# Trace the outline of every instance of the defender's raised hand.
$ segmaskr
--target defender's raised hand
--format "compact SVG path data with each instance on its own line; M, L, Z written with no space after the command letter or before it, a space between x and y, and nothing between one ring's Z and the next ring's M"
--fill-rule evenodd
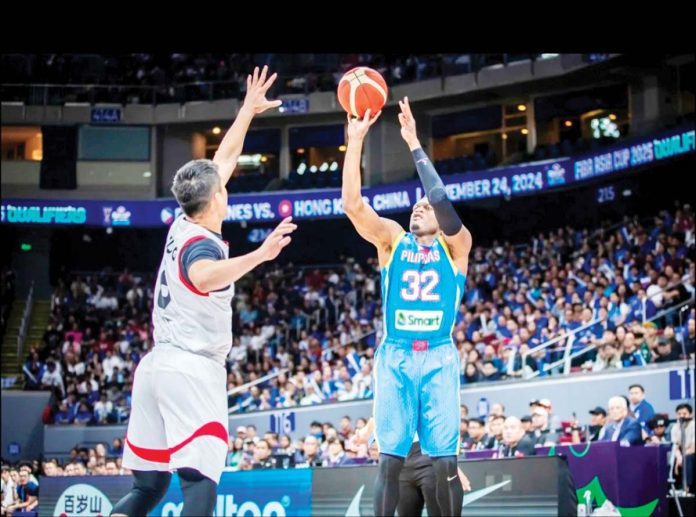
M277 73L273 74L267 79L268 66L266 64L259 75L259 68L255 67L253 74L247 75L247 92L245 97L244 104L248 106L253 110L255 114L259 114L269 109L280 107L283 101L279 100L269 100L265 97L267 92L277 78Z

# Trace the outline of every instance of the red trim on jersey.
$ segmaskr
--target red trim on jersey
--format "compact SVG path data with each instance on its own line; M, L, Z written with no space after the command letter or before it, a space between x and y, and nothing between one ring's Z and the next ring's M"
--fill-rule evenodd
M187 280L183 274L182 260L183 254L186 248L192 244L199 241L207 239L207 237L198 235L191 238L185 242L179 251L178 258L179 279L185 287L195 294L206 297L210 295L200 291L191 283Z
M198 437L207 436L220 438L227 446L228 442L228 434L223 425L218 422L212 421L205 424L197 430L190 436L176 446L166 449L153 449L137 447L132 444L126 435L126 442L136 456L147 461L162 463L169 463L172 455L178 451Z

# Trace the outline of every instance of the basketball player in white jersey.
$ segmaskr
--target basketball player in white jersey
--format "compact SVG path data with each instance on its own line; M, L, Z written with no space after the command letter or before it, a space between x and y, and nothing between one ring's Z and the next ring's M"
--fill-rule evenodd
M266 66L260 73L258 68L247 79L247 93L242 108L223 140L213 160L194 160L186 164L175 174L172 190L183 212L172 225L168 234L155 288L153 318L155 347L141 361L135 373L132 408L124 449L123 466L132 470L135 479L133 490L115 505L112 515L145 516L158 504L168 488L172 470L177 470L183 493L182 515L212 516L216 498L216 488L224 466L228 445L228 421L225 360L232 343L232 300L235 281L263 262L274 259L290 241L289 234L297 228L289 217L283 220L258 249L246 255L228 259L228 247L221 235L222 223L227 213L228 197L225 187L241 154L244 138L254 115L279 106L281 101L268 101L265 94L276 78L276 73L268 78Z

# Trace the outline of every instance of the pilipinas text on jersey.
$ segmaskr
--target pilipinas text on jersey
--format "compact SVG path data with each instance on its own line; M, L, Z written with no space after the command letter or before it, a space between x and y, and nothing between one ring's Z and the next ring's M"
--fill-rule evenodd
M444 238L440 235L428 246L418 244L413 234L404 232L395 243L390 260L382 270L382 290L385 324L385 339L393 338L402 339L427 339L435 341L451 337L456 315L464 292L467 277L454 265Z

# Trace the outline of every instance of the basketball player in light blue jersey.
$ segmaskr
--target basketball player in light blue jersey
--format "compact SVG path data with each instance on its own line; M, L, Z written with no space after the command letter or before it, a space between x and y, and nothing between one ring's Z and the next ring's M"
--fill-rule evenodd
M349 120L347 128L347 147L343 171L342 197L344 210L360 235L376 246L381 270L384 323L384 338L375 352L374 391L375 436L380 450L379 471L375 488L375 515L393 516L399 499L399 475L417 431L423 453L432 458L437 480L436 497L443 515L461 515L463 491L458 478L457 463L460 413L459 378L460 373L459 356L452 339L455 316L463 295L472 240L470 232L465 228L447 196L442 182L418 140L415 120L406 97L400 104L401 134L411 151L427 197L414 204L410 222L410 232L405 232L396 221L380 217L362 198L360 166L362 145L369 128L378 119L367 112L363 119Z

